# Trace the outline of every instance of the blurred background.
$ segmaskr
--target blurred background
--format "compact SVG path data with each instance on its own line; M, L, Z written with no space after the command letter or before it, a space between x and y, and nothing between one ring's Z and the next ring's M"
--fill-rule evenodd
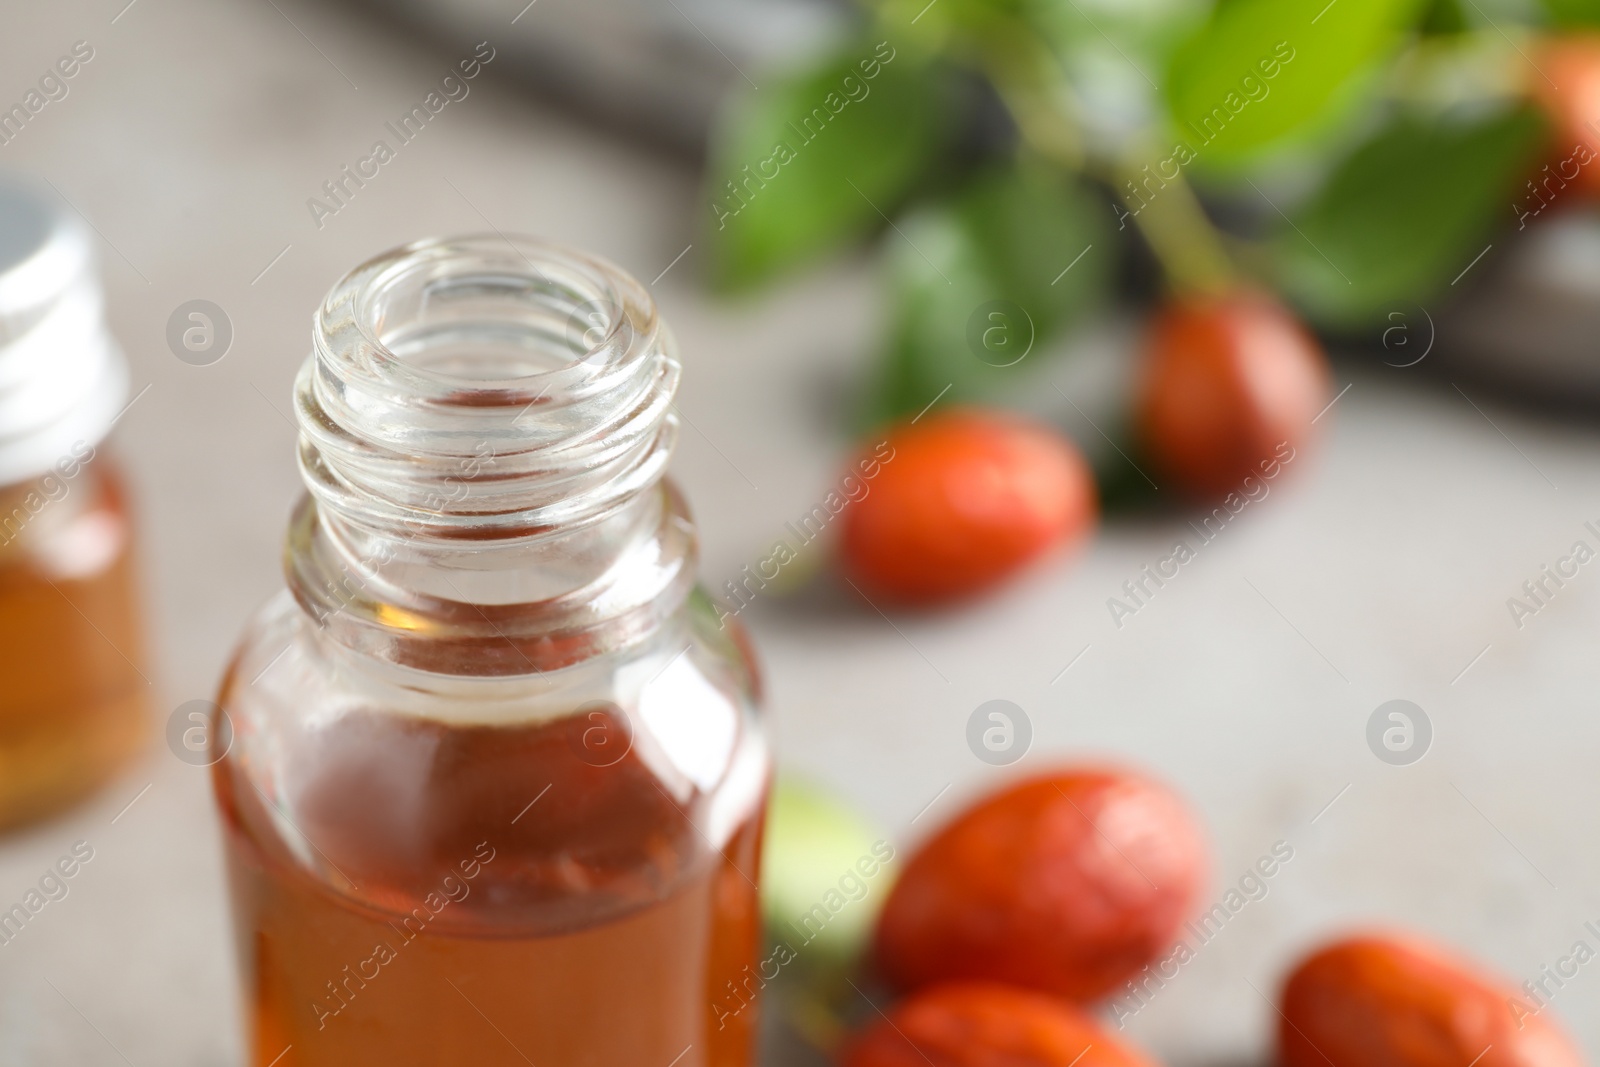
M697 514L705 582L719 592L837 486L846 461L878 425L958 403L1026 412L1071 437L1092 464L1105 511L1092 540L984 596L942 610L883 614L817 560L742 611L761 654L780 764L827 786L906 847L992 783L1063 757L1103 756L1149 768L1189 798L1209 828L1217 894L1281 840L1296 858L1126 1031L1167 1063L1213 1067L1268 1062L1272 988L1305 946L1350 924L1403 924L1464 948L1519 985L1567 954L1600 914L1598 720L1600 581L1586 566L1537 603L1524 589L1600 527L1600 359L1600 163L1591 149L1600 61L1573 47L1600 9L1582 0L1223 0L887 0L868 6L809 0L380 0L336 5L279 0L73 0L10 7L0 39L0 108L23 103L66 55L81 63L3 133L0 170L36 179L92 232L111 325L133 368L113 443L132 485L156 727L144 757L84 807L0 839L0 904L10 905L75 841L91 842L96 859L0 956L0 1065L241 1063L236 984L208 772L174 757L159 732L184 702L211 697L239 627L277 589L284 522L299 490L289 392L316 304L340 274L379 251L429 234L532 232L609 258L648 284L684 353L676 474ZM1131 615L1111 605L1209 511L1166 480L1131 414L1151 319L1181 297L1241 289L1274 294L1327 348L1329 390L1302 458ZM976 708L1008 700L1026 722L1026 741L1000 765L967 740ZM1558 992L1553 1007L1590 1055L1600 1053L1599 977L1582 971ZM1403 763L1368 741L1375 711L1406 699L1427 718L1426 742ZM199 300L228 338L198 355L170 340ZM442 79L474 55L482 71L452 90ZM804 1061L775 1036L769 1062Z

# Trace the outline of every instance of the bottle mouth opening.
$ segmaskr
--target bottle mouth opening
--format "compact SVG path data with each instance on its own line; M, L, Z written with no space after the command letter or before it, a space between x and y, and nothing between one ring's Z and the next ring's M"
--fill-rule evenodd
M554 378L582 379L627 357L633 336L654 333L654 307L635 282L610 264L526 237L482 234L414 243L378 257L352 272L331 294L322 314L330 319L348 313L367 344L375 368L449 388L511 392L559 386Z
M414 243L367 261L336 284L318 313L318 332L330 340L330 355L349 357L352 369L419 395L465 389L482 405L493 394L538 394L556 397L584 387L626 363L658 329L653 301L631 277L607 262L523 235L476 234Z

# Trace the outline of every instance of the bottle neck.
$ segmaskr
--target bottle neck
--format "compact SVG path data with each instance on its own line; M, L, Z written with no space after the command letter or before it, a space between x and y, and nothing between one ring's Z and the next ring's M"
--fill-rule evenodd
M523 238L485 236L410 245L365 264L337 284L315 318L313 350L296 383L301 469L308 491L291 524L287 558L289 585L302 606L334 640L381 659L439 673L475 675L528 674L566 665L637 640L678 609L694 580L695 538L681 499L662 477L677 430L670 406L679 371L669 338L643 288L614 267Z

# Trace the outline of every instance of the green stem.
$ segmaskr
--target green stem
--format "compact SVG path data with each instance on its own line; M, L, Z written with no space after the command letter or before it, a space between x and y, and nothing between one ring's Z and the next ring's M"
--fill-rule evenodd
M1001 98L1029 149L1045 160L1070 171L1081 171L1085 167L1086 155L1077 124L1052 97L1055 93L1065 94L1069 92L1054 76L1054 60L1033 35L1020 29L984 42L980 52L981 66ZM1027 58L1018 63L1019 53Z
M1181 292L1212 292L1232 283L1235 271L1222 240L1181 173L1171 179L1155 175L1136 160L1145 146L1142 142L1108 160L1095 159L1085 148L1072 108L1077 106L1069 87L1063 83L1054 55L1028 27L1008 21L980 44L980 63L1014 120L1026 147L1040 158L1069 172L1091 172L1113 189L1160 262L1171 286ZM1150 158L1158 158L1158 153L1143 151Z
M1103 177L1111 184L1164 269L1170 285L1180 292L1217 292L1233 283L1235 271L1221 238L1205 214L1195 194L1181 174L1168 180L1125 156L1105 166Z

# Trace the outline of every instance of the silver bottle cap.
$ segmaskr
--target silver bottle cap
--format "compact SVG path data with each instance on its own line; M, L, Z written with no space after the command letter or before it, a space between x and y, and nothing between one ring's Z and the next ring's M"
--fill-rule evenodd
M0 174L0 487L41 475L72 456L75 444L94 445L106 435L126 400L129 376L125 359L107 329L89 238L79 221L56 207L53 199L32 184L11 176Z

